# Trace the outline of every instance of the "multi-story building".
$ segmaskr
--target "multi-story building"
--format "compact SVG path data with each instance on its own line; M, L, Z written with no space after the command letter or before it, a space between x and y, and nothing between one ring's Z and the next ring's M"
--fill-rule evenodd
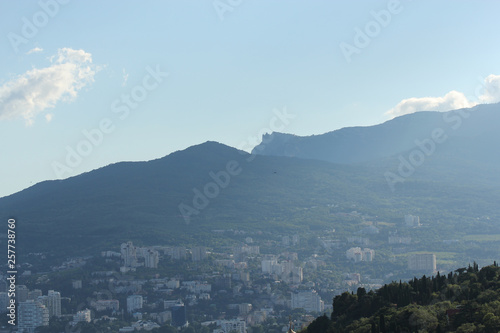
M16 289L16 302L19 303L24 302L27 300L28 300L29 289L24 285L18 285Z
M218 328L212 332L217 333L234 333L232 332L239 333L245 333L247 332L246 328L246 324L245 321L238 319L234 319L236 320L218 320L217 322Z
M373 261L374 255L375 255L375 251L374 250L365 248L363 251L363 261L365 261L369 262Z
M121 257L124 262L124 266L127 267L135 267L137 263L137 250L135 246L134 246L132 242L129 242L121 244Z
M82 287L82 280L74 280L73 279L72 284L73 289L81 289Z
M239 315L241 316L245 316L251 312L253 305L249 303L241 303L243 304L239 304Z
M309 312L320 312L324 310L324 303L319 296L315 290L304 290L291 293L291 308L293 309L302 308Z
M171 253L172 259L177 260L185 260L186 258L186 248L184 247L173 247L171 251Z
M405 215L404 220L405 226L410 227L420 227L421 225L419 216L407 215Z
M33 300L37 300L38 298L38 297L42 296L42 291L39 289L34 289L36 290L28 291L28 299Z
M424 253L420 254L413 254L408 257L408 270L435 272L436 270L436 258L435 254L429 253Z
M166 283L166 287L170 289L176 289L180 287L180 281L177 279L171 279L167 282Z
M354 260L355 262L366 261L373 261L374 255L375 255L375 251L371 249L367 248L362 249L359 247L353 247L346 251L346 255L347 259Z
M53 290L49 290L47 295L45 296L38 296L37 301L44 305L49 311L49 318L54 317L52 316L60 317L61 315L61 298L60 293Z
M117 300L112 299L110 300L98 300L92 303L92 305L96 310L97 311L102 311L107 310L118 311L119 309L119 301Z
M277 265L278 263L276 259L265 259L264 261L263 259L261 263L262 273L267 274L271 274L273 270L273 266Z
M140 295L132 295L127 297L127 312L132 313L138 310L142 309L143 305L143 297Z
M207 251L205 247L199 246L200 247L196 247L192 248L191 253L192 251L192 260L195 261L202 261L207 259Z
M147 249L144 253L145 264L144 262L145 267L150 268L158 268L159 258L159 252L155 250L149 249Z
M185 305L182 303L177 305L170 308L170 310L172 314L172 320L171 322L173 326L180 327L184 327L188 325Z
M85 310L78 311L73 317L73 321L75 324L79 322L91 322L91 312L89 309L85 309Z
M292 271L292 283L297 284L298 284L302 283L303 279L303 271L302 267L294 267Z
M50 317L54 316L59 317L61 316L61 297L60 292L59 292L52 290L48 290L48 294L47 295L49 303L48 310L49 308L49 315Z
M49 322L49 310L43 305L33 300L27 300L27 301L19 303L18 308L18 333L33 333L37 327L44 326L48 326Z

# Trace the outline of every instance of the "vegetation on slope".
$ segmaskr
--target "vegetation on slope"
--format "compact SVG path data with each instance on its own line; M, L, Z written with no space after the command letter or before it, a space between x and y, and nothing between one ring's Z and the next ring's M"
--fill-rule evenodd
M340 332L483 332L498 332L500 328L500 269L495 261L494 265L483 267L480 271L476 263L468 268L461 268L446 275L437 274L437 276L416 278L408 282L392 282L375 291L366 292L364 288L358 288L357 293L344 293L334 298L333 303L333 311L330 318L325 315L312 322L304 332L311 333Z

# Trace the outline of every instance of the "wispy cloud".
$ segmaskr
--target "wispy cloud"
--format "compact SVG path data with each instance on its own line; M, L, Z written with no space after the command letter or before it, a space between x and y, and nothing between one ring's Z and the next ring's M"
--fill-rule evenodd
M387 111L385 114L391 117L391 118L420 111L447 111L456 109L472 107L480 103L495 103L500 101L500 75L494 75L492 74L485 78L482 84L476 92L477 101L470 101L463 93L456 91L451 91L440 97L424 97L418 98L416 97L405 99L400 102L394 107Z
M99 68L92 63L92 55L82 50L76 50L68 48L63 48L58 50L57 55L50 58L51 66L43 68L35 68L11 80L0 87L0 120L11 119L21 117L25 119L27 125L32 125L37 114L41 113L48 109L55 107L58 102L63 101L72 101L77 97L78 91L94 81L94 77Z
M51 122L53 118L54 115L51 113L47 113L45 116L45 118L47 122Z
M30 50L26 53L28 55L34 53L38 53L43 52L43 49L38 47L36 47Z

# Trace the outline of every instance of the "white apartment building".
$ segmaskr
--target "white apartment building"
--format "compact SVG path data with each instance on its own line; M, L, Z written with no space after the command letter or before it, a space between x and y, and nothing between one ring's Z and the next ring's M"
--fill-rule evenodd
M414 254L409 256L408 259L408 270L423 271L427 271L432 272L436 271L436 258L435 254L429 253L425 253L421 254Z
M374 255L375 255L375 251L371 249L367 248L362 249L359 247L353 247L346 251L346 255L347 259L352 260L356 262L365 261L369 261L369 262L373 261Z
M293 309L302 308L309 312L320 312L324 310L324 303L319 296L315 290L305 290L301 291L291 292L291 308Z
M148 250L144 251L145 267L148 268L158 268L159 258L159 252L155 250L150 249L146 249Z
M37 327L44 326L48 326L49 322L49 310L43 305L33 300L27 300L27 301L19 303L18 308L18 333L33 333Z
M143 305L143 297L140 295L132 295L127 297L127 312L132 313L138 310L142 309Z
M75 324L79 322L91 322L91 312L89 309L85 309L85 310L78 311L73 317L73 321Z

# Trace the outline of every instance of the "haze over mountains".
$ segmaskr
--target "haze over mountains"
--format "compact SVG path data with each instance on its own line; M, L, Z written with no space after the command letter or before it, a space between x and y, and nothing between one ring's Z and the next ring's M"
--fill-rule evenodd
M485 145L494 145L500 119L500 104L490 104L480 105L471 109L463 109L452 112L419 112L399 117L378 125L366 127L349 127L319 135L302 137L289 134L277 133L268 134L263 137L263 143L255 147L251 153L266 155L296 157L310 159L315 159L344 164L361 163L389 157L402 153L415 147L416 142L431 138L434 129L442 129L444 135L449 137L448 143L453 142L452 144L443 145L443 149L437 149L441 153L448 153L454 149L458 149L455 143L463 143L467 140L467 146L462 151L472 153L472 147L481 148ZM498 162L499 155L491 151L484 151L488 154L475 155L485 162Z
M211 229L227 228L306 231L343 225L329 210L332 205L366 213L387 221L397 221L406 213L417 212L423 217L436 216L435 230L452 233L482 230L486 233L498 230L500 191L499 165L500 155L497 145L500 141L498 126L500 118L500 105L494 104L445 113L421 112L397 118L376 126L347 128L321 135L302 137L279 133L268 134L252 155L215 142L206 142L152 161L116 163L69 179L43 182L0 200L1 218L15 217L18 221L19 248L26 252L59 251L66 253L88 253L110 248L125 240L150 244L170 242L200 244L209 241ZM477 217L487 215L492 222L477 221ZM400 167L405 160L413 171ZM388 178L388 172L399 178Z

